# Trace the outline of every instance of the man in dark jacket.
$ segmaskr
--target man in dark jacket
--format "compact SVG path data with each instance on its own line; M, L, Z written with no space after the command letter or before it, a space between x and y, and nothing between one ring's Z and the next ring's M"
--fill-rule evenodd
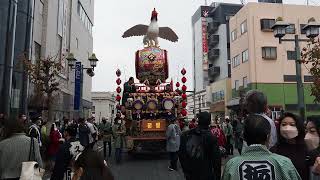
M181 137L181 141L179 153L179 157L180 161L186 180L220 180L221 176L221 158L217 140L211 133L209 129L209 125L211 121L211 115L207 112L201 112L198 117L198 127L190 130L183 133Z
M41 134L40 126L41 124L41 116L39 115L37 115L31 119L32 123L30 127L29 126L28 134L29 136L37 139L40 147L42 147Z
M90 130L84 118L80 118L79 121L79 125L78 129L79 133L78 136L79 134L79 140L82 146L87 147L89 146L89 140Z
M64 132L65 142L60 148L57 154L56 159L55 165L53 171L51 178L51 180L60 180L64 179L65 174L67 177L68 173L68 169L71 168L70 163L73 157L77 156L78 154L84 150L84 148L80 143L80 142L76 140L77 128L77 126L72 124L66 128Z
M130 93L134 93L136 92L136 88L134 84L134 78L132 77L130 77L128 81L124 83L123 96L122 101L122 105L125 106L125 102L126 103Z

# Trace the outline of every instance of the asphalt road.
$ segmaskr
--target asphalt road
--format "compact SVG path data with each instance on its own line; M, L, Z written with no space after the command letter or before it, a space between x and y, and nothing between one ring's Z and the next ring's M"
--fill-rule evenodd
M116 164L115 161L114 150L113 150L111 158L107 158L106 160L113 173L115 180L184 180L184 176L179 162L178 163L178 171L169 171L168 168L169 162L168 154L139 155L133 156L128 155L126 151L122 153L123 160L120 164ZM97 150L103 154L102 143L98 142L97 146ZM223 159L222 164L222 173L224 165L232 156L231 156L226 159ZM235 151L235 157L238 153Z
M116 164L114 158L114 153L111 158L107 160L109 165L110 166L116 180L184 180L182 170L179 164L179 171L168 171L168 165L169 159L168 161L167 155L161 154L163 155L140 155L133 157L128 155L124 151L123 156L124 158L121 164Z

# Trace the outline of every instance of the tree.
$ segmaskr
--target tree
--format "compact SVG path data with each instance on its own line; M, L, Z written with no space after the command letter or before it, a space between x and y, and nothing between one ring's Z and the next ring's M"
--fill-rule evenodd
M300 63L307 64L311 63L311 67L307 67L309 71L313 78L313 80L312 78L313 83L311 86L311 95L315 97L314 103L320 103L320 42L319 38L316 39L311 39L308 44L307 47L303 48L301 55L301 59L302 59Z
M35 90L35 100L45 98L45 104L48 110L48 115L47 113L48 121L49 123L46 124L50 125L53 121L53 108L54 93L60 90L59 85L60 85L58 75L62 68L60 61L56 61L57 57L47 57L49 58L42 59L40 58L34 65L30 60L24 59L24 61L25 69L29 77L30 81L34 84Z

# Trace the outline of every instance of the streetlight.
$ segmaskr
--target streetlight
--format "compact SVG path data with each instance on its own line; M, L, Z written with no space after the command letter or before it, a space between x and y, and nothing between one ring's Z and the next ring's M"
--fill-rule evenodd
M272 28L274 32L274 36L279 39L279 41L280 45L282 41L287 41L294 42L295 44L295 58L296 70L297 88L298 102L298 106L299 112L301 117L305 120L305 109L304 96L304 92L301 74L301 54L300 49L299 42L304 42L308 41L313 38L318 37L319 33L320 24L316 23L314 18L310 18L307 25L302 28L302 29L306 31L306 37L310 39L299 39L299 38L298 34L295 34L295 38L293 39L282 39L286 34L286 28L290 25L286 23L285 23L281 17L279 17L276 22L273 26Z
M83 84L83 71L86 70L86 73L91 77L92 77L96 74L94 74L94 69L97 65L98 59L97 59L95 54L93 53L88 59L90 63L90 67L84 67L79 60L78 62L76 58L75 58L73 53L69 53L67 57L68 65L69 66L71 70L75 69L75 82L74 109L79 111L79 116L81 115L82 117L82 104Z

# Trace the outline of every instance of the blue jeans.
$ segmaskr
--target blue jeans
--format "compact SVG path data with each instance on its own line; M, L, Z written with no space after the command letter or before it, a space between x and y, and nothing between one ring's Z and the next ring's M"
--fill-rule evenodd
M115 150L115 154L116 162L119 163L121 162L122 156L122 148L116 148Z

